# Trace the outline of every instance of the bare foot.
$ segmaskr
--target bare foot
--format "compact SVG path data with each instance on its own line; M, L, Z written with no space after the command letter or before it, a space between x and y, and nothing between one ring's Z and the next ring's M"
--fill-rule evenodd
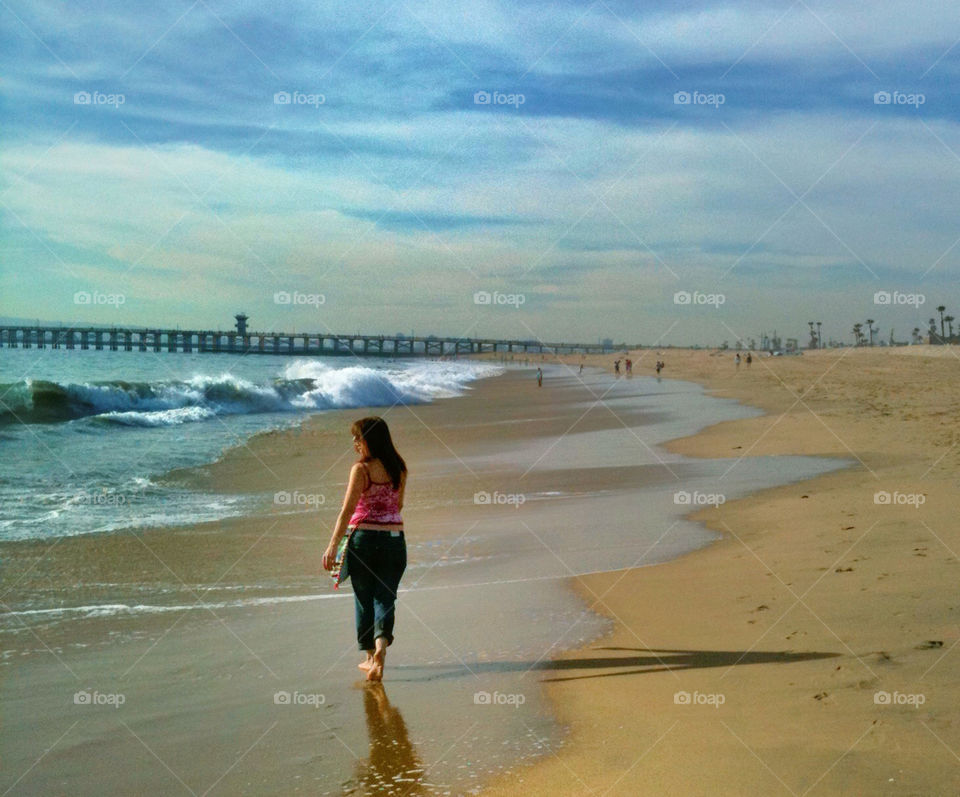
M373 662L373 658L369 658L357 664L357 666L362 670L367 671L372 666Z
M366 680L371 681L378 682L382 680L385 661L386 649L378 647L377 651L374 653L371 666L367 671Z

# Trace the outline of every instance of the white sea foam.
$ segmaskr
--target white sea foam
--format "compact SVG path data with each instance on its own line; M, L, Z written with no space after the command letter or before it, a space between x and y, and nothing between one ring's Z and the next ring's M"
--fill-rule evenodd
M314 384L312 388L293 400L294 405L304 409L325 409L390 405L396 403L422 403L437 398L453 397L461 394L470 381L502 373L502 368L484 363L456 363L432 362L416 363L404 368L378 369L360 365L334 368L315 360L298 360L284 368L284 377L289 380L309 380Z
M129 411L104 413L98 416L101 420L124 425L135 426L154 427L178 425L183 423L204 420L211 418L218 414L216 410L208 407L192 406L173 409L150 411Z
M161 427L206 420L217 415L304 411L420 403L461 394L471 380L501 373L503 369L488 363L425 361L374 367L363 365L335 366L317 359L298 359L285 366L280 376L259 384L230 373L195 375L186 379L132 382L117 380L102 382L65 383L26 379L9 386L15 412L7 421L47 423L83 419L88 422L128 426Z

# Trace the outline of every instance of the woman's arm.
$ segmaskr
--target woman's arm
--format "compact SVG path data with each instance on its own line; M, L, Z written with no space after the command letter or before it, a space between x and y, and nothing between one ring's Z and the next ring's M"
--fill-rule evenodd
M398 510L402 510L403 505L405 488L407 473L405 470L401 475L401 477L398 498Z
M337 548L346 531L346 527L364 488L364 469L362 463L355 463L351 470L350 477L342 507L340 512L328 546L323 555L323 567L327 570L332 569L336 555Z

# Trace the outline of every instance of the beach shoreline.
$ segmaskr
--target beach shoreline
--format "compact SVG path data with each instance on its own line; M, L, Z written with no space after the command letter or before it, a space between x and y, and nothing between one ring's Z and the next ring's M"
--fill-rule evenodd
M795 454L854 458L852 467L692 512L689 517L722 535L716 543L656 566L571 579L586 604L615 623L610 637L558 657L569 670L568 679L545 688L570 736L556 755L515 771L483 791L490 795L527 793L682 794L948 794L960 789L958 730L951 717L956 695L949 654L959 639L954 591L958 542L952 497L958 440L949 423L960 381L960 363L942 347L913 347L909 350L849 350L810 352L801 357L760 358L736 368L733 352L648 350L630 352L634 373L647 373L662 355L666 376L698 382L713 395L736 399L764 410L761 416L718 424L665 445L668 450L695 457ZM563 358L573 370L579 362L611 369L614 356ZM873 503L880 492L893 496L889 504ZM923 496L897 506L898 496Z
M310 759L309 745L318 745L329 773L351 770L350 751L364 749L363 732L373 732L358 710L367 697L356 689L349 590L334 594L319 561L342 495L353 454L348 432L350 421L364 414L389 415L405 455L418 471L403 514L410 528L410 560L399 603L400 645L389 656L385 687L408 718L410 749L437 759L446 747L424 729L445 727L463 743L436 767L442 781L453 776L458 789L488 779L508 766L540 755L563 734L535 683L541 672L555 669L541 652L578 646L604 633L606 622L584 607L566 583L568 562L582 571L608 568L580 540L600 508L625 515L636 498L627 481L662 470L655 461L645 465L627 450L602 444L620 425L603 411L585 415L581 406L593 394L577 380L540 392L526 369L478 382L464 397L424 405L340 410L312 415L299 428L260 433L208 465L171 472L161 479L206 492L304 495L318 498L309 512L267 502L262 513L193 526L9 543L4 549L7 605L23 612L6 638L4 699L20 722L5 725L4 744L12 762L24 761L46 735L70 732L47 767L31 771L36 783L49 787L72 779L79 793L95 788L87 777L95 739L103 743L101 755L142 755L133 732L187 781L199 786L221 774L216 768L249 727L275 727L269 745L250 754L249 765L262 767L260 782L282 793L290 769L317 780L318 774L294 762ZM265 686L327 697L323 717L335 736L298 735L296 719L276 709ZM123 727L109 725L110 714L91 724L81 708L62 712L72 696L83 691L124 695ZM619 398L621 416L652 429L663 420L644 405L660 400L626 391ZM121 791L163 781L164 773L117 772L114 786ZM522 697L525 709L482 706L477 694ZM603 531L635 562L649 546L620 539L613 526ZM189 739L214 739L209 762L189 757ZM494 498L519 490L535 516ZM677 541L682 551L712 538L691 527L692 538ZM536 467L551 452L567 467ZM457 619L471 613L486 622L465 625ZM239 724L223 716L230 706L244 718ZM452 701L462 708L453 718L444 710ZM303 656L318 668L312 677L303 665ZM463 756L473 756L474 764L462 772ZM576 462L593 462L600 467L579 470ZM709 403L690 390L688 401ZM563 435L578 421L578 434ZM666 545L656 555L673 556ZM493 499L477 500L477 489Z
M671 381L616 380L554 365L542 391L534 386L532 365L477 383L461 398L388 411L403 416L404 454L418 464L417 495L404 516L417 532L411 543L413 565L398 604L405 633L422 629L417 653L398 648L388 664L386 687L396 702L389 710L339 675L308 679L311 688L336 695L324 720L355 750L364 747L355 713L363 702L372 752L375 716L407 714L407 768L437 757L437 773L463 766L461 745L447 755L421 732L439 719L425 710L438 683L456 686L446 693L482 724L467 739L476 754L497 747L497 723L511 753L475 770L470 780L492 794L604 791L635 795L640 772L652 793L759 793L813 785L829 794L874 785L875 757L849 775L844 769L876 731L868 730L852 751L839 748L854 727L838 728L823 746L800 754L767 712L795 717L808 743L833 705L848 707L848 692L869 699L887 671L928 665L957 639L955 626L927 622L916 634L943 642L942 649L906 651L879 635L863 645L842 642L811 617L780 634L778 613L818 576L855 580L862 565L846 548L856 549L860 518L837 524L844 534L827 557L820 542L774 554L777 536L749 526L808 512L809 505L845 519L844 496L863 487L863 456L876 473L891 465L908 469L925 450L922 434L910 451L885 445L884 464L862 450L860 437L847 447L812 414L804 421L783 413L796 399L755 360L748 385L746 368L729 378L730 358L710 352L665 352ZM316 602L325 532L339 506L351 451L342 439L350 420L383 407L320 412L297 429L261 433L210 465L169 474L204 490L241 493L273 488L325 496L316 513L288 512L134 535L62 540L35 571L36 600L49 600L49 586L72 579L111 585L85 594L90 601L135 601L134 586L151 585L150 599L190 604L197 595L212 604L231 632L217 642L196 613L180 610L149 617L87 619L79 636L63 625L39 629L45 645L79 671L85 655L108 671L151 666L161 681L177 669L177 658L200 646L225 669L239 668L258 695L258 664L235 650L238 637L263 656L265 666L306 689L301 665L284 650L316 626L317 609L335 604L333 634L349 641L351 620L342 609L349 593ZM621 525L654 496L635 486L704 488L732 466L726 503L687 514L699 542L670 550L671 532L626 556L636 568L590 567L591 548L577 549L578 529ZM446 576L471 562L499 561L496 529L533 516L476 505L475 489L510 495L521 482L538 514L534 538L568 524L572 540L542 539L505 561L519 576L533 549L556 562L540 579L492 576L502 587L469 589ZM697 417L698 434L677 438L641 398L625 399L642 384L666 391L676 408L683 406L676 378L698 383L739 410L716 423ZM522 655L486 634L474 639L443 620L480 599L485 617L501 617L510 633L537 626L544 633L542 654ZM764 477L755 471L755 454L772 464L797 453L836 463L832 473L756 492ZM10 706L29 705L29 694L45 683L62 692L72 682L54 662L44 674L5 680ZM472 715L482 692L524 695L534 714ZM808 385L824 371L838 375L842 351L807 375L817 356L766 362ZM276 742L337 747L336 736L297 736L297 723L280 716ZM952 693L939 682L920 716L946 740L941 702ZM856 715L886 729L905 708L871 703ZM514 617L517 604L542 602L548 594L559 609L541 629L538 614ZM953 786L946 766L933 777L905 778L918 795ZM568 470L523 473L542 447L562 461ZM724 697L722 706L676 705L676 691ZM82 743L59 763L64 773L90 762ZM707 761L692 781L677 774L688 755ZM256 755L265 788L283 790L270 765ZM155 695L144 689L144 702L177 702L169 683ZM245 716L266 723L262 698L244 703ZM634 357L634 375L650 377L649 351ZM452 541L449 532L476 522L491 525ZM142 715L125 715L146 739L153 729ZM777 673L753 681L751 671L789 672L789 689ZM211 692L229 705L225 684L210 684ZM722 676L722 690L708 691L710 673ZM317 662L323 655L315 638L305 646ZM935 554L929 544L914 557L924 564ZM709 459L712 471L677 462ZM901 794L905 775L897 772L890 788ZM623 705L643 707L638 717L622 715ZM238 595L267 604L229 605ZM646 444L647 430L659 430L661 442ZM52 703L44 729L57 728ZM577 470L579 456L589 456L592 466ZM182 734L208 719L182 723ZM219 739L221 754L238 739ZM893 611L903 611L904 597L897 595ZM555 640L557 625L573 630ZM24 556L23 570L41 562ZM793 559L801 572L785 576ZM884 585L900 581L893 568ZM673 734L687 727L682 745ZM941 464L953 466L949 449ZM744 412L747 403L766 411ZM422 633L433 622L438 634Z

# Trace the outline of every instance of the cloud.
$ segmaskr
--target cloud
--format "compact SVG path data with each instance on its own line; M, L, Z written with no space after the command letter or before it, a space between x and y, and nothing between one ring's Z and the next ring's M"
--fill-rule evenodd
M65 314L67 309L16 273L42 269L66 275L64 296L74 284L118 281L142 300L136 311L156 319L198 323L220 305L242 303L264 317L275 289L326 290L325 322L355 325L354 307L383 309L368 316L387 331L407 327L411 315L441 331L473 317L472 291L487 285L531 294L524 311L545 337L606 335L604 325L653 335L676 316L670 297L680 282L706 288L721 283L743 300L729 304L756 326L785 313L806 324L796 293L836 292L855 302L879 281L924 282L941 291L957 262L955 186L960 150L951 30L938 9L896 2L866 11L858 3L681 3L652 10L625 3L417 3L355 7L285 1L269 10L246 0L238 4L136 9L115 2L95 15L65 18L60 4L40 2L23 11L23 24L2 36L6 142L0 153L4 234L10 255L0 267L6 287L0 311L10 315ZM874 91L896 89L928 93L922 108L875 105ZM124 93L125 101L115 108L74 105L79 90ZM676 90L725 93L724 105L697 107L673 102ZM475 91L523 92L522 106L477 105ZM317 105L276 105L277 90L323 93ZM708 322L686 320L683 334L716 334ZM491 334L505 318L474 317Z

